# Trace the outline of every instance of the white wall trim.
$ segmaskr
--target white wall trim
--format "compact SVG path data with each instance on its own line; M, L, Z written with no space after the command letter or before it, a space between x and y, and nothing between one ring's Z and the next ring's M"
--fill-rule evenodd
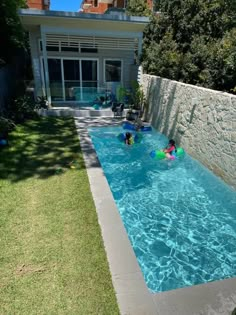
M92 36L101 36L110 37L115 38L113 37L122 38L141 38L142 40L143 34L144 33L140 32L136 32L116 31L96 30L77 29L73 28L57 27L50 27L42 25L41 28L42 32L45 34L49 33L71 35Z

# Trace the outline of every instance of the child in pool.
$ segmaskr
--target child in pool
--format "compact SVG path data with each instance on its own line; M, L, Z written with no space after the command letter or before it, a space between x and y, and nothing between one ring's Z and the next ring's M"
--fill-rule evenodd
M132 145L134 142L132 135L130 132L126 132L125 137L125 144L130 145Z
M162 151L165 152L167 160L168 159L172 160L176 157L174 155L176 151L176 147L175 142L172 138L171 140L169 140L168 146Z

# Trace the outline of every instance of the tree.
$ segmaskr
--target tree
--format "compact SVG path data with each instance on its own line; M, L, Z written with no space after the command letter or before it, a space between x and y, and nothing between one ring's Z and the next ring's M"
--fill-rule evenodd
M150 16L152 12L151 11L149 8L146 0L129 0L127 5L126 10L127 15L136 16Z
M160 11L160 0L154 0L153 2L153 6L154 12Z
M178 79L187 83L195 84L207 87L229 91L234 91L235 87L235 71L236 65L235 61L236 23L236 0L160 0L160 8L161 14L158 16L153 16L144 33L144 40L142 62L143 62L144 70L148 73L164 76L171 79Z
M157 74L163 77L170 77L175 80L179 80L179 74L180 68L179 66L182 61L182 55L177 49L177 43L173 40L173 36L172 32L170 32L165 34L165 35L162 39L158 44L154 41L152 41L146 52L148 58L144 58L143 65L147 72L154 75Z
M25 0L0 0L0 10L1 14L0 19L0 36L1 40L0 59L0 63L6 63L10 62L12 58L16 53L17 49L24 47L25 43L25 36L18 14L17 10L20 8L26 7L26 3Z

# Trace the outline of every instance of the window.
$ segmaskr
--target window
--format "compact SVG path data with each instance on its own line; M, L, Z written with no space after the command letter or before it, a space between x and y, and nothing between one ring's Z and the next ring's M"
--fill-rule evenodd
M59 49L59 44L58 46L52 45L54 46L50 45L51 46L47 45L46 48L47 51L57 51L58 53ZM39 48L41 52L43 49L42 44L42 40L39 40Z
M108 82L121 82L121 64L122 64L120 60L105 60L105 81Z
M78 52L79 51L78 48L74 47L61 47L61 51L68 52Z
M79 46L77 42L61 42L61 51L68 52L79 52Z
M94 45L91 43L81 43L80 46L80 52L83 53L96 53L98 52L97 45L95 45L95 47L90 47Z
M98 0L94 0L94 7L97 7L98 5Z
M46 50L49 51L59 51L59 47L53 46L46 46Z

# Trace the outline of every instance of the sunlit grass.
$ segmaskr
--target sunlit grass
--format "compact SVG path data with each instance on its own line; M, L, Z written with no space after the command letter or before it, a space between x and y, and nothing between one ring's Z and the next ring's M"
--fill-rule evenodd
M91 194L86 171L80 150L78 137L72 119L43 118L18 127L12 134L10 140L10 146L0 151L0 283L0 314L107 314L111 315L119 313L113 288L94 205ZM71 169L69 164L76 160L75 169Z

